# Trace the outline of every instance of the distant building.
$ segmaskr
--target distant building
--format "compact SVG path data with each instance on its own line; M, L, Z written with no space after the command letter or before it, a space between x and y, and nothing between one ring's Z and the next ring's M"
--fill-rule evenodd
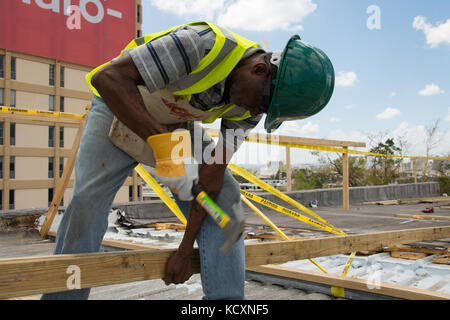
M265 166L260 169L257 174L258 177L263 179L266 178L266 179L274 177L277 173L282 167L283 163L282 161L267 161Z
M28 0L1 0L0 5L2 16L0 20L0 105L19 108L82 114L93 96L85 80L85 75L95 67L118 55L130 40L141 36L142 13L141 0L114 0L102 1L58 0L54 1ZM31 125L31 123L15 122L2 116L0 120L0 170L0 206L2 210L49 206L71 149L77 129L65 127L56 121L54 126ZM124 202L141 198L140 181L135 176L127 180L116 196L115 202ZM73 178L65 192L62 205L66 205L69 200L73 184ZM69 5L79 6L70 9Z

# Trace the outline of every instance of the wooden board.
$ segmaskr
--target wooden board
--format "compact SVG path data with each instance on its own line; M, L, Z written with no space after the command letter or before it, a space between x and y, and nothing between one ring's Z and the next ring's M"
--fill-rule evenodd
M450 264L450 257L448 256L439 256L434 258L433 259L433 263L440 264Z
M401 218L409 218L421 220L450 220L450 216L440 216L422 215L418 215L400 214L396 214L393 216Z
M413 300L450 300L450 295L433 291L402 286L380 282L371 284L366 280L321 273L271 265L266 266L256 266L247 268L247 270L261 273L299 280L325 284L331 286L355 290L374 293L378 295L383 295L387 296Z
M265 233L261 234L247 234L245 235L245 239L257 239L278 240L283 240L283 237L277 234L268 233ZM291 240L305 239L304 238L304 237L297 236L293 236L287 235L287 237Z
M381 201L365 202L362 204L369 205L400 205L399 200L384 200L386 201Z
M443 255L448 254L448 249L446 248L434 248L418 247L406 245L399 245L397 246L393 246L385 248L383 248L383 251L387 251L390 252L394 251L407 252L412 252L430 254L436 254Z
M79 267L81 275L81 288L88 288L106 285L163 278L165 272L165 268L168 258L175 253L177 249L160 249L158 250L145 250L80 254L69 254L22 258L6 259L0 259L0 299L68 290L67 281L71 274L67 274L68 268L75 265ZM450 237L450 226L380 232L376 233L285 241L277 241L245 245L246 267L292 261L372 249L385 246L407 243L411 243L415 241L441 239ZM193 269L194 273L199 273L199 257L198 250L194 250L192 258Z
M401 199L399 200L400 204L405 204L424 203L435 203L450 202L450 198L448 197L426 197L424 198L411 198Z
M392 251L391 253L391 257L404 259L411 260L417 260L427 257L425 256L429 256L425 253L417 252L406 252L396 251Z

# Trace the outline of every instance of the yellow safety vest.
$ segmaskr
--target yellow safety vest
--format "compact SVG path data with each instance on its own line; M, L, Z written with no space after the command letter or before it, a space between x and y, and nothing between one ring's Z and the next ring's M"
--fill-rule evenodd
M196 68L189 75L190 81L182 87L172 93L175 95L186 95L190 101L191 94L196 94L205 91L225 79L239 62L247 49L260 47L258 44L242 37L224 28L220 28L210 22L200 21L173 27L167 30L150 34L143 37L132 40L121 52L120 56L123 56L124 52L131 50L168 34L181 26L188 25L206 26L212 29L216 36L214 45L210 52L201 60ZM202 122L206 123L211 123L234 108L234 103L206 110L210 112L217 111L214 115ZM91 81L94 74L112 61L109 61L104 64L94 69L86 76L86 80L95 95L100 96L97 90L92 86ZM229 120L237 121L250 118L251 114L248 110L243 116L224 117L222 118Z

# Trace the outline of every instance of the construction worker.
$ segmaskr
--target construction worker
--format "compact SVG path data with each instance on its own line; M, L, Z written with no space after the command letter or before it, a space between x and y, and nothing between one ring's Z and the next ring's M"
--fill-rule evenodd
M118 57L92 71L86 78L95 94L87 119L76 161L74 187L71 200L61 221L57 234L55 254L97 252L107 228L107 218L116 194L138 162L149 165L154 176L172 189L176 201L188 221L185 233L177 252L168 260L164 280L167 285L183 283L193 275L190 260L195 240L199 246L202 285L205 299L244 299L245 261L243 236L226 256L219 250L225 239L223 231L192 198L191 189L198 182L224 211L233 216L232 208L240 205L239 185L225 167L250 130L256 126L265 112L265 129L269 132L279 127L284 120L302 119L317 113L328 103L334 89L334 72L331 62L321 50L301 41L299 36L292 36L283 52L264 52L259 45L225 29L208 22L194 22L133 40ZM90 288L42 295L42 299L88 299ZM210 123L221 117L221 135L216 145L197 122ZM195 151L175 152L180 143ZM226 135L233 129L236 135Z

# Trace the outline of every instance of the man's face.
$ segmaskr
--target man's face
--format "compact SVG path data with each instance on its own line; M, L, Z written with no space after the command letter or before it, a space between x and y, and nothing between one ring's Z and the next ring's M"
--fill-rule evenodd
M268 66L264 63L250 63L238 68L237 68L230 74L229 79L230 86L229 90L230 100L233 103L250 111L251 115L254 116L263 113L262 109L263 99L263 93L268 73Z

